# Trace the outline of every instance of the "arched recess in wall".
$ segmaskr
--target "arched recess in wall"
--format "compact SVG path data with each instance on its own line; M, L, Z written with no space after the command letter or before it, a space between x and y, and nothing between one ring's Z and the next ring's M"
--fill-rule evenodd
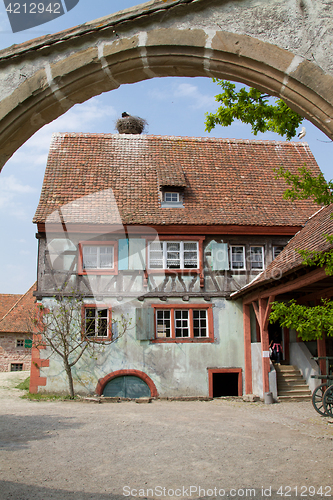
M0 103L0 168L17 149L40 128L63 114L75 104L84 102L92 97L117 88L122 84L133 83L155 77L178 76L192 77L201 76L221 78L248 84L275 96L281 96L288 105L313 123L333 140L333 77L323 72L317 65L276 46L248 36L221 31L208 34L202 29L186 29L161 28L117 39L105 30L101 36L96 33L59 39L54 34L51 41L39 39L17 46L0 57L0 75L7 71L11 74L19 69L27 73L23 79L17 79L10 93L5 92Z
M101 379L99 379L96 389L96 394L102 395L104 390L108 383L116 379L126 377L130 377L137 378L144 382L148 387L150 391L150 397L157 397L158 393L155 385L151 378L148 375L141 371L133 369L127 369L125 370L118 370L110 373Z

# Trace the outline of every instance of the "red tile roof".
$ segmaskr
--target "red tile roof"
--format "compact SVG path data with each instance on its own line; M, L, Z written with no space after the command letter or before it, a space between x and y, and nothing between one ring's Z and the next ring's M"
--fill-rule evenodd
M123 224L169 225L224 225L259 226L300 226L319 208L308 200L291 203L282 198L287 185L282 179L275 179L274 169L283 166L295 174L299 167L306 165L316 176L321 172L307 144L287 142L163 136L68 133L57 133L52 138L40 201L34 219L38 223L57 221L62 217L64 222L91 223L100 224L117 222L121 220ZM177 187L186 185L184 195L184 208L160 208L159 186L173 181Z
M33 293L36 289L36 282L24 295L11 295L11 297L18 297L18 300L12 301L12 305L7 310L0 321L0 332L19 332L21 333L29 331L29 318L34 309L35 297L34 299ZM0 295L0 300L2 299L3 295ZM5 297L9 297L9 295L5 295Z
M253 291L257 287L271 283L277 285L277 280L291 272L303 267L302 261L302 257L297 251L297 249L311 251L324 252L333 248L333 244L328 242L324 235L328 234L333 236L333 204L321 209L309 218L304 228L299 231L271 264L257 278L237 292L231 295L234 297ZM313 270L312 265L308 270Z
M15 304L22 296L21 294L0 294L0 322L3 317Z

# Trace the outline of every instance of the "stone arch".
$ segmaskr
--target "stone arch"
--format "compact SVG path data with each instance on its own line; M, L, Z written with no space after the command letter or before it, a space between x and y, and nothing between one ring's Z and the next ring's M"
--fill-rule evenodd
M149 376L143 372L135 369L126 369L122 370L118 370L110 373L103 378L99 379L98 383L96 387L96 394L101 395L103 394L103 391L106 384L115 378L122 376L134 376L139 378L145 382L149 388L151 393L151 397L158 397L158 393L155 384Z
M195 1L177 2L156 0L152 5L147 4L108 18L16 46L0 52L0 167L30 137L45 124L60 116L77 103L81 103L98 94L115 89L121 85L163 76L201 76L223 78L248 84L276 96L281 96L289 106L311 121L329 137L333 138L333 71L323 70L315 60L299 54L299 49L287 50L278 30L268 34L268 42L260 32L248 36L240 26L239 32L225 30L227 25L224 2L210 1ZM215 5L216 22L212 25L208 17L211 5ZM249 1L235 2L241 8L249 10ZM291 40L295 27L291 18L288 35ZM187 3L186 10L178 3Z

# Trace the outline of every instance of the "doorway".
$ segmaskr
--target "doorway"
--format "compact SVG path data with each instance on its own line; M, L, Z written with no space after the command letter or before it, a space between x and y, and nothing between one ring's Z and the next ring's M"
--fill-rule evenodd
M208 370L209 380L209 397L214 398L218 397L231 396L242 396L242 368L213 368Z
M141 378L134 376L129 375L125 375L114 378L107 383L104 388L103 393L104 397L119 397L130 398L135 399L143 397L151 397L151 392L147 384Z

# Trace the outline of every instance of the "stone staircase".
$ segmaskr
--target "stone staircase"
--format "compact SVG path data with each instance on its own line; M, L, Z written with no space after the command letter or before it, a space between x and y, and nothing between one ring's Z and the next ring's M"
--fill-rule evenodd
M282 402L283 401L307 401L311 400L311 392L300 372L295 366L283 364L276 364L274 365L277 375L277 382L278 400Z

